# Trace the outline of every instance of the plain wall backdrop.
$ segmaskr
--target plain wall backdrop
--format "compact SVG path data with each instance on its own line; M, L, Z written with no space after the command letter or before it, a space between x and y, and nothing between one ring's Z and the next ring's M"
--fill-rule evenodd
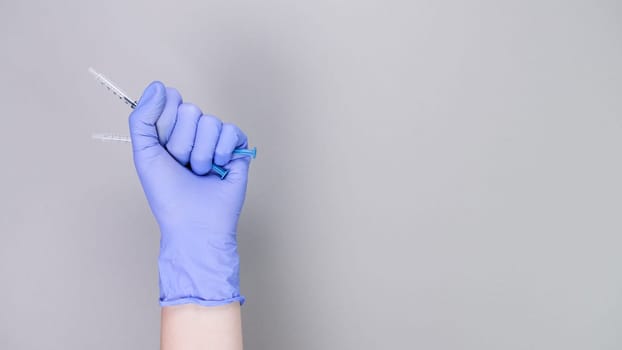
M1 112L0 163L0 349L157 349L159 342L159 320L157 258L160 236L136 176L129 146L91 141L91 132L127 133L128 108L92 80L86 69L92 65L136 98L152 79L180 89L185 100L242 128L260 152L252 164L247 198L239 229L242 289L249 301L243 308L245 346L255 349L622 349L622 26L622 4L618 1L284 1L5 1L0 1L0 92Z

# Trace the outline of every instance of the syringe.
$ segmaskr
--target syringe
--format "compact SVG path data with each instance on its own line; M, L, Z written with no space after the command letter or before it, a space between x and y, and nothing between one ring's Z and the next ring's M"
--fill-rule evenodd
M133 109L137 106L137 102L130 98L128 96L124 91L119 88L110 80L101 74L97 72L91 67L89 67L88 70L95 78L101 84L127 104Z
M112 81L96 71L92 67L87 70L94 76L96 80L133 109L137 106L137 102L129 97L125 92L115 85ZM131 138L127 136L112 134L96 133L98 134L92 134L92 138L102 141L109 142L114 142L131 143ZM243 148L234 149L233 154L248 156L254 158L256 157L256 148L254 147L251 149L241 149ZM221 179L224 179L228 173L228 170L215 164L212 164L212 170L219 175Z

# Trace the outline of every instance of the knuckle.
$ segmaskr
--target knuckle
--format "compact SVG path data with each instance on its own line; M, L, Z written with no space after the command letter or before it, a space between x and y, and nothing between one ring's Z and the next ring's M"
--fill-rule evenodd
M236 126L230 123L223 123L222 128L222 132L233 133L235 133L237 128Z
M183 116L181 117L188 116L192 116L201 115L201 110L195 105L191 103L183 103L179 105L178 110L178 115Z
M200 122L205 125L209 128L214 128L219 130L222 128L223 124L221 120L214 116L210 115L203 115Z
M177 89L172 87L167 87L167 97L168 99L181 100L181 95Z

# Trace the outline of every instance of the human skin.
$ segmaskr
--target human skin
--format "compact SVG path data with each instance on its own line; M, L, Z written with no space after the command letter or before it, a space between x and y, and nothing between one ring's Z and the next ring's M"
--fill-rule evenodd
M239 350L243 349L240 303L236 302L220 306L207 307L194 304L187 304L163 307L161 313L161 350L203 350L207 349L230 350Z

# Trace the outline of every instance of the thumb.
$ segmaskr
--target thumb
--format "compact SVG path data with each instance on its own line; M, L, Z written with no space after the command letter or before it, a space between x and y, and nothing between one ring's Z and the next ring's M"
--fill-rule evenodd
M155 124L162 113L166 102L166 90L164 85L158 81L154 81L145 89L135 109L129 116L129 125L133 148L134 152L141 151L151 148L156 147L161 149Z

